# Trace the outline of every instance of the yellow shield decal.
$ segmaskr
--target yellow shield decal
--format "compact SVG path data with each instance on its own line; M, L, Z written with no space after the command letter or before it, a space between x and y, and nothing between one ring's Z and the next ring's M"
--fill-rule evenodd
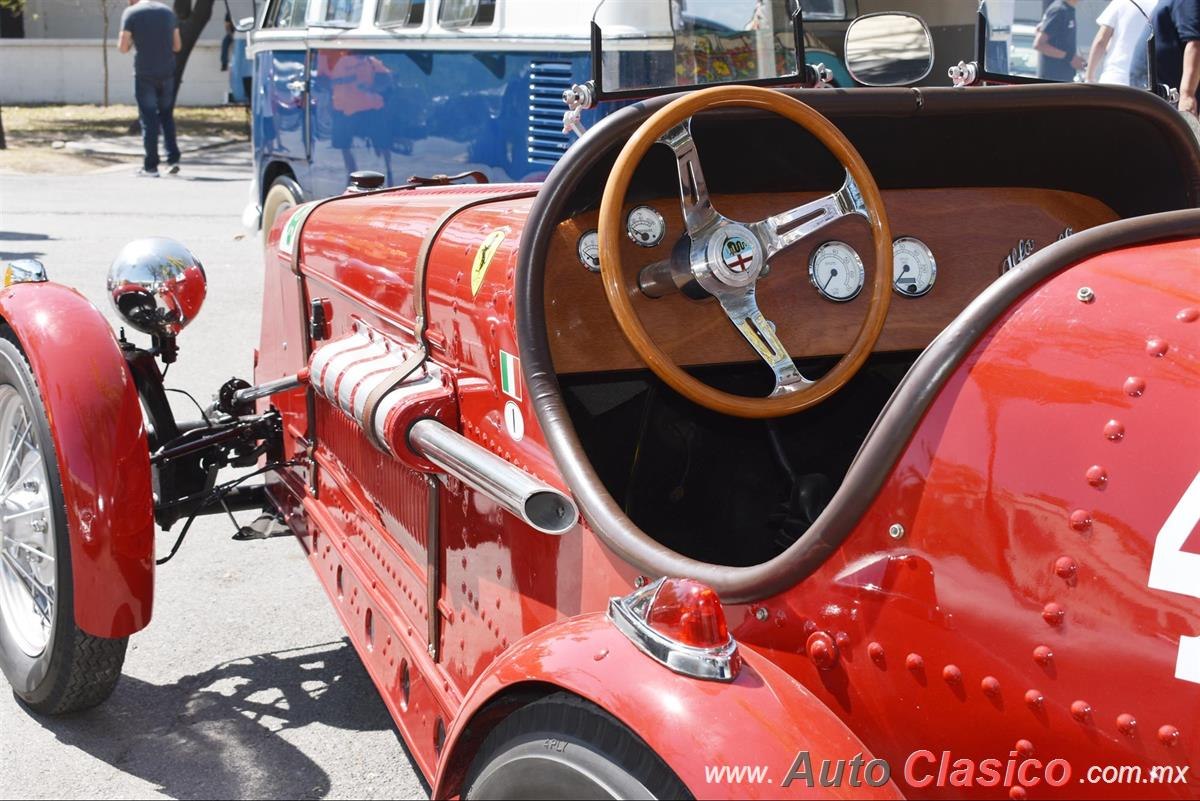
M490 233L481 244L474 258L471 273L471 292L473 297L478 293L489 266L495 254L506 235L508 229L499 229Z

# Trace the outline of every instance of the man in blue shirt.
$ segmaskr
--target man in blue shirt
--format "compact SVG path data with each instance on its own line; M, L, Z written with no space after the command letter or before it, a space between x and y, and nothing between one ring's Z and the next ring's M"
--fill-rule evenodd
M1200 0L1167 0L1154 15L1156 77L1158 82L1180 90L1179 110L1197 117L1200 98Z
M145 153L144 164L138 175L158 177L158 135L161 128L171 174L178 173L180 154L177 144L173 113L175 98L175 53L181 50L181 40L176 15L171 8L155 0L129 0L129 6L122 15L119 49L124 54L135 48L134 70L135 90Z
M1077 71L1085 66L1084 60L1077 52L1076 7L1078 0L1055 0L1047 8L1037 28L1033 46L1038 53L1038 77L1050 80L1068 82L1073 81Z

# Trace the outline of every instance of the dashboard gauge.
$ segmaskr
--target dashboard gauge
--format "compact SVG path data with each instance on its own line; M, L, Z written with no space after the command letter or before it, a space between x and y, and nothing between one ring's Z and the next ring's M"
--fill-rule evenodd
M822 296L836 302L847 302L856 297L864 286L865 272L862 260L853 248L844 242L834 240L823 244L814 251L809 262L809 275L812 282Z
M587 270L594 272L600 272L598 233L596 229L590 229L581 235L577 243L577 254L580 261Z
M900 237L893 242L893 287L896 293L910 297L920 297L931 290L936 279L937 271L936 262L930 249L925 243L913 237Z
M630 239L639 246L649 248L654 247L661 243L666 233L666 222L662 215L655 209L649 206L642 205L636 207L629 212L627 219L627 233Z

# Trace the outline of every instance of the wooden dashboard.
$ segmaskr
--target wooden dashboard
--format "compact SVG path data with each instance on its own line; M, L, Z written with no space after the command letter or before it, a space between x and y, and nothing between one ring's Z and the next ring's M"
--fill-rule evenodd
M1065 191L1019 188L949 188L882 191L893 237L914 236L929 246L938 264L935 286L922 297L893 296L887 321L875 351L922 350L968 303L1001 274L1001 265L1021 240L1032 239L1036 250L1055 241L1068 227L1077 232L1118 218L1110 208L1094 198ZM757 285L758 305L795 358L840 355L850 346L865 314L875 267L869 227L860 217L842 218L772 260L770 272ZM576 255L579 238L597 225L598 211L590 210L560 223L549 248L545 290L547 326L557 373L627 370L645 367L619 330L608 304L599 275L586 269ZM646 201L666 219L667 232L658 246L644 249L622 236L622 264L634 305L648 333L678 364L691 366L754 361L758 358L714 300L694 301L678 293L652 300L636 289L636 276L643 266L666 259L684 231L679 201L673 197ZM821 298L808 276L808 258L818 246L833 239L848 243L858 252L866 268L865 289L850 302L838 303ZM818 192L713 195L713 206L728 218L750 223L817 198Z

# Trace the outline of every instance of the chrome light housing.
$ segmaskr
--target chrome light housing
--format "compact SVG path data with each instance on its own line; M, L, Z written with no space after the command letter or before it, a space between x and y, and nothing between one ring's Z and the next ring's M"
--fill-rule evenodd
M727 682L737 679L743 662L737 643L728 632L723 609L715 591L695 580L663 577L625 596L610 598L607 617L638 649L674 672L696 678Z
M38 283L47 281L47 275L44 267L41 262L35 259L20 259L6 262L3 276L3 286L8 287L18 283Z
M136 240L126 245L113 261L108 273L107 287L114 309L132 327L141 332L162 338L173 339L198 315L206 296L206 275L200 262L185 246L174 239L156 237Z

